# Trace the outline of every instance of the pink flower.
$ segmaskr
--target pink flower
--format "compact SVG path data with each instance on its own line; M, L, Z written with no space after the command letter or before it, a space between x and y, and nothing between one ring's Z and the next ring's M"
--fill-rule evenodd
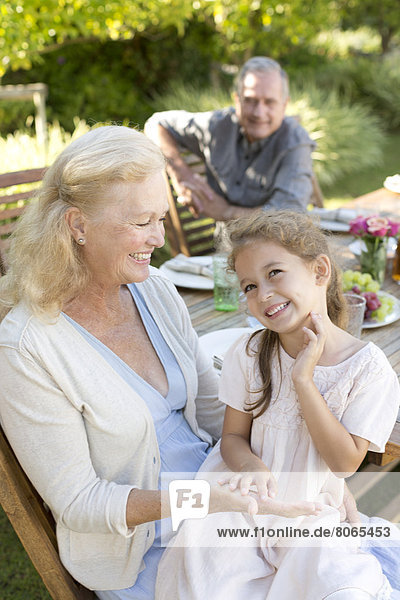
M352 235L357 236L362 236L366 234L367 232L367 227L365 218L361 216L358 216L358 217L349 222L350 227L349 231Z
M392 221L388 218L377 215L371 215L373 216L365 217L359 216L351 221L349 224L349 232L353 235L362 238L366 236L380 237L391 236L396 237L400 231L400 223Z
M400 223L389 220L390 228L390 233L389 235L394 237L397 236L400 230Z
M367 231L370 235L382 237L386 236L390 231L391 227L389 221L386 217L380 217L376 215L366 218Z

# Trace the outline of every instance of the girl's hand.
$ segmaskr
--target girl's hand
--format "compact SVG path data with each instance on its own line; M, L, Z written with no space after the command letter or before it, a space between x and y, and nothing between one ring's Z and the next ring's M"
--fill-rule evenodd
M209 513L226 512L242 512L250 515L254 515L258 514L263 515L277 515L289 518L294 518L298 516L303 516L318 515L322 509L322 505L314 502L302 501L291 503L269 498L263 501L257 496L251 492L246 495L242 495L238 488L232 491L224 487L212 485L210 498Z
M314 370L323 352L327 335L323 325L321 315L316 313L311 312L310 315L315 331L303 326L304 336L303 348L298 354L294 363L292 374L292 379L294 383L298 383L312 381Z
M229 489L232 491L239 489L242 496L248 495L250 490L250 485L256 485L257 493L261 501L265 501L269 498L273 498L276 496L277 488L276 482L270 471L266 470L261 471L236 473L226 478L219 479L218 482L221 486L229 483Z

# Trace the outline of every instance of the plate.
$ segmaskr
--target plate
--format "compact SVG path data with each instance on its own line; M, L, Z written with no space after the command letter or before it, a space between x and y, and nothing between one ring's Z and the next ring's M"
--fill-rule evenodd
M321 220L318 224L320 228L328 231L337 232L349 232L349 224L344 222L336 221Z
M316 225L325 230L335 232L349 232L349 223L358 216L359 212L355 209L351 208L342 207L335 209L331 209L315 207L308 213L315 221Z
M366 249L364 244L361 239L357 239L347 246L357 257L361 254L361 250ZM387 255L388 259L393 259L395 253L397 245L397 239L392 237L388 238Z
M251 327L243 327L241 328L230 328L213 331L203 335L199 338L200 344L205 353L212 358L215 355L224 355L231 345L243 334L247 332L251 333L255 331L255 329Z
M387 177L384 182L383 185L387 190L400 194L400 174L395 174L397 175Z
M168 268L168 263L171 261L167 261L160 266L159 270L177 286L195 289L209 290L213 290L214 287L214 283L212 279L202 275L198 275L175 270ZM211 258L208 256L197 256L195 257L188 257L189 260L196 264L200 264L206 266L210 265Z
M393 308L391 312L387 315L383 321L369 321L365 320L363 324L363 329L375 328L387 325L392 323L400 319L400 300L394 296L388 293L383 291L378 291L378 297L383 296L390 297L394 302Z

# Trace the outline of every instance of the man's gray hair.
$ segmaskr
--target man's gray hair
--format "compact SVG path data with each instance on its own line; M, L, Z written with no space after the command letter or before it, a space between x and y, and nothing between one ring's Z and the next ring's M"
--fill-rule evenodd
M255 56L244 63L237 76L235 88L239 96L240 96L243 90L243 82L248 73L271 72L277 72L280 74L282 81L282 87L283 101L287 100L289 96L289 86L288 75L276 61L268 57L260 56Z

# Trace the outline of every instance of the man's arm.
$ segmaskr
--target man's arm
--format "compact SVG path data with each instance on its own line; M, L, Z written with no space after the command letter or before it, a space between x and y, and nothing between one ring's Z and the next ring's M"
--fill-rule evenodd
M164 125L160 124L159 120L162 115L170 117L171 127L180 136L188 140L187 146L188 150L197 154L199 151L199 142L194 134L188 134L186 126L190 121L191 114L184 111L168 111L164 113L156 113L146 122L144 130L145 134L159 146L163 153L167 161L167 171L171 179L173 187L179 198L180 202L187 205L196 216L203 212L202 198L206 198L211 199L214 192L203 178L199 178L195 173L187 164L180 153L179 143ZM182 145L186 145L182 140Z
M156 127L152 128L151 136L153 140L161 149L167 161L167 171L171 179L174 188L181 202L192 208L196 216L201 214L219 220L225 221L249 214L260 208L249 208L231 205L220 195L215 192L202 177L193 172L182 157L179 151L179 146L171 134L162 126L158 124ZM148 135L146 128L144 132Z
M213 191L204 178L200 177L190 168L182 157L179 150L179 145L170 133L162 125L158 124L150 129L145 128L145 132L161 149L167 161L167 171L171 179L173 187L179 198L180 202L187 205L192 211L195 216L203 215L215 218L217 220L226 220L230 219L229 212L232 207L224 198Z

